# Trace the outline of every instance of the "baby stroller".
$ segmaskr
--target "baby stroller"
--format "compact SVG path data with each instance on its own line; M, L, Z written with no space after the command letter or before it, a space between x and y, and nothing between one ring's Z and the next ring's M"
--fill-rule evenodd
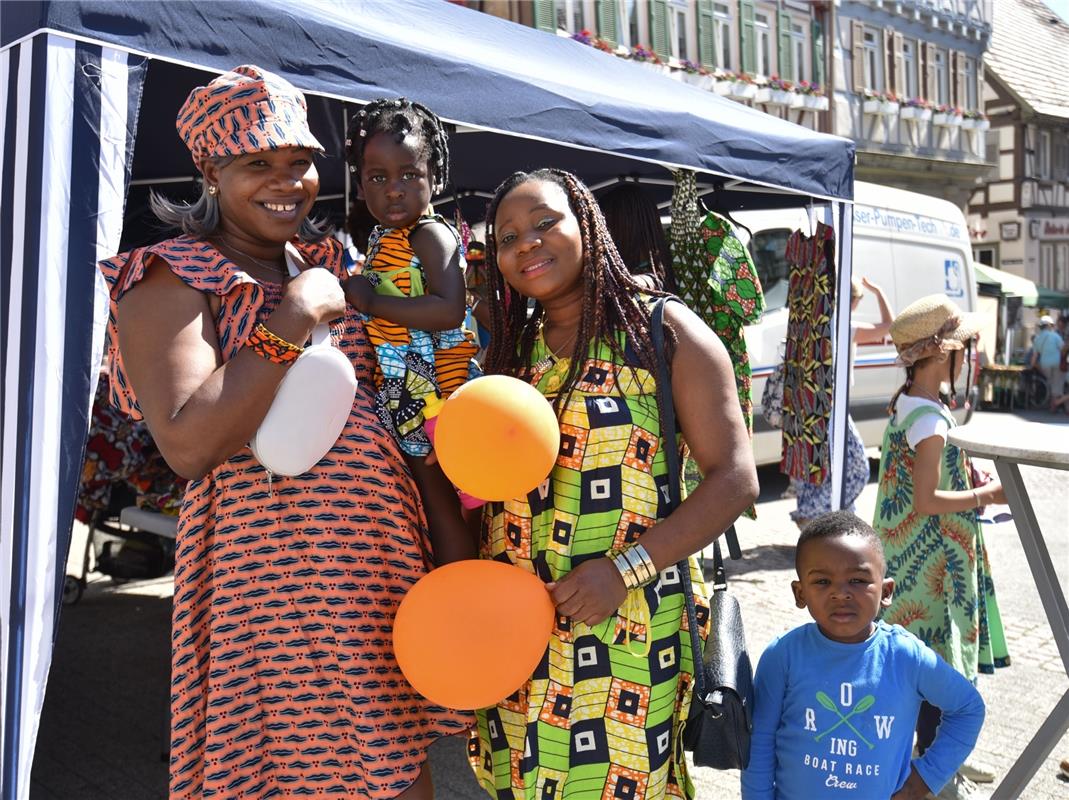
M144 423L130 419L110 404L108 377L102 374L94 403L75 517L89 527L83 554L81 575L67 574L64 585L63 601L67 606L77 603L83 594L89 572L95 571L108 576L115 582L161 577L173 569L178 510L185 482L171 471L157 449Z

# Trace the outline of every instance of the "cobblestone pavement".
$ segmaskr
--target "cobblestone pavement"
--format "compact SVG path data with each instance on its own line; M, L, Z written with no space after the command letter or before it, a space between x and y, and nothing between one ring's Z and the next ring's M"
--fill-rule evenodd
M80 604L64 609L40 731L31 787L31 800L159 800L166 797L166 765L159 759L164 736L171 584L169 578L115 587L108 579L93 580ZM1014 665L981 679L979 687L988 705L987 720L977 748L977 757L1005 772L1068 685L1016 533L1011 524L987 528L987 543ZM779 498L787 483L774 469L763 469L758 521L740 521L738 529L745 559L728 563L730 585L740 598L752 657L756 659L772 637L810 619L806 613L793 607L789 584L793 576L793 546L798 534L788 515L794 501ZM1063 586L1069 588L1069 473L1024 468L1025 480ZM430 757L438 796L441 800L481 800L487 796L474 783L464 757L464 743L455 738L435 744ZM1067 800L1069 784L1057 776L1057 761L1069 756L1069 738L1064 737L1022 796L1028 800ZM692 772L700 798L739 798L739 773L697 769ZM875 484L870 482L858 504L859 515L871 519L875 501Z

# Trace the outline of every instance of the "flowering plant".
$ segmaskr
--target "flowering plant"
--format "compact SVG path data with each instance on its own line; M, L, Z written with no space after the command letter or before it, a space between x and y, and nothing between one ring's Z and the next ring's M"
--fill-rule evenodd
M663 64L662 59L653 51L640 44L637 44L632 47L629 58L635 61L659 64Z
M963 115L965 119L976 120L986 120L987 118L985 113L979 110L966 110Z
M615 53L615 47L607 41L594 35L591 31L584 29L579 32L571 35L572 39L581 43L609 53Z
M900 103L900 98L894 92L890 91L882 92L869 89L862 89L857 93L866 101L877 101L893 103Z
M903 107L910 108L931 109L933 105L930 101L924 98L915 97L902 100Z
M709 75L708 71L701 65L686 59L681 62L682 69L688 74Z
M803 80L799 82L795 88L796 91L803 95L822 96L824 95L824 89L818 84Z
M777 75L773 74L767 82L770 89L782 91L794 91L794 84L789 81L782 79Z
M755 77L743 71L733 72L735 73L729 72L725 73L724 79L741 83L752 84L756 83Z

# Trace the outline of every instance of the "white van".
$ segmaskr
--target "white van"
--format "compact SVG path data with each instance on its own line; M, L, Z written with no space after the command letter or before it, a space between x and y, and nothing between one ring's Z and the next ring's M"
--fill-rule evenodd
M966 222L961 210L946 200L860 181L855 184L855 204L853 208L853 276L866 277L883 288L894 314L923 295L943 292L967 312L977 308L976 287ZM788 313L786 306L789 269L784 254L787 237L797 228L809 233L809 216L806 209L734 213L740 237L748 244L760 276L767 308L759 323L744 329L753 372L754 424L754 448L757 464L777 463L781 456L780 432L766 424L760 413L760 400L766 379L780 359L780 343L786 336ZM850 397L851 414L867 447L879 446L886 423L886 407L892 395L905 379L904 370L895 366L895 349L888 343L858 346ZM867 291L855 314L863 322L880 322L877 300ZM967 406L959 400L959 421L963 421Z

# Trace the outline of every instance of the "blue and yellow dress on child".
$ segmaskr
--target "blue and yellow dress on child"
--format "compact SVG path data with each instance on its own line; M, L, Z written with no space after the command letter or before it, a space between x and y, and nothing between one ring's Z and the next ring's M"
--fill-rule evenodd
M593 628L559 615L547 649L530 679L514 694L494 706L477 712L478 725L469 742L469 757L479 783L497 800L573 800L693 798L680 735L690 704L693 664L681 576L673 564L651 585L632 591L617 613ZM667 512L667 469L659 421L655 376L638 366L632 350L623 348L625 366L605 344L593 345L560 417L561 446L551 477L527 496L488 504L481 556L517 565L547 581L558 581L579 564L635 542ZM555 359L539 338L534 347L532 384L547 398L559 393L570 359ZM708 604L697 559L689 562L698 619L705 630L708 620Z
M377 403L379 416L395 437L406 455L418 457L427 455L432 448L424 430L425 397L437 395L447 397L469 379L479 374L473 358L479 349L472 335L461 327L444 331L428 331L407 328L379 317L364 315L367 333L376 352L378 363L375 379L378 388ZM440 223L446 226L460 242L455 230L441 216L424 215L411 225L400 228L377 226L371 234L363 273L379 294L417 298L425 293L426 275L410 243L411 234L425 224Z

